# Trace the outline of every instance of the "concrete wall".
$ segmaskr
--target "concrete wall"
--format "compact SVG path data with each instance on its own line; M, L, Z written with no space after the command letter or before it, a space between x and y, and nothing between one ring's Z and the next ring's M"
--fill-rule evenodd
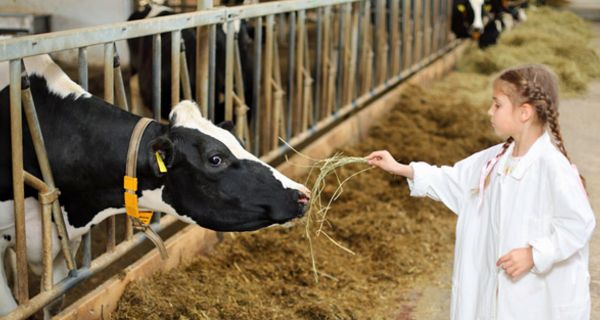
M0 12L25 12L51 14L51 31L59 31L126 21L132 11L133 5L133 0L104 0L100 1L82 0L0 0ZM102 54L103 54L102 46L96 46L88 48L88 55L90 66L99 66L103 64ZM52 55L57 59L69 63L77 63L77 53L74 49ZM123 64L128 65L129 61L129 56L126 43L125 41L117 43L117 49L120 55Z

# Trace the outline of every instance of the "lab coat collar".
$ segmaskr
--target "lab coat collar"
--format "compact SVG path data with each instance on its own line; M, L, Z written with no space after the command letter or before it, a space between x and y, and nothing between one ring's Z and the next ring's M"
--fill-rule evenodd
M536 141L518 163L515 168L511 173L510 176L518 180L522 179L525 174L528 170L527 169L541 156L545 149L547 145L552 145L549 134L545 131ZM514 148L515 142L512 142L505 154L500 158L495 169L497 174L501 175L506 163L511 155Z

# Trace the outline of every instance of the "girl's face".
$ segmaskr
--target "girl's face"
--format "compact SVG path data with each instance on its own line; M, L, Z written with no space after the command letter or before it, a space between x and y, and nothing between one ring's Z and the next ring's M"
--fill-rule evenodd
M518 107L513 104L508 96L503 92L501 84L497 82L494 86L492 104L488 112L491 118L491 123L494 130L497 135L504 139L515 135L521 129L522 125L517 111Z

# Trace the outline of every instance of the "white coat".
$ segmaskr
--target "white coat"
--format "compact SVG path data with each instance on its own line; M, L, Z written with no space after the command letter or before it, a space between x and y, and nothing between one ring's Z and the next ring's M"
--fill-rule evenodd
M490 175L491 180L484 192L482 205L478 206L478 186L482 170L488 160L496 157L503 145L498 145L477 153L451 166L436 167L420 162L410 164L414 171L414 179L408 181L412 196L426 196L442 202L458 216L452 286L451 319L457 320L492 319L504 320L521 319L525 320L590 319L590 304L588 262L588 243L595 225L594 215L577 172L552 143L548 134L544 133L521 159L510 174L506 175L502 171L514 146L514 142L498 161ZM500 257L513 249L532 246L534 269L514 281L494 264Z

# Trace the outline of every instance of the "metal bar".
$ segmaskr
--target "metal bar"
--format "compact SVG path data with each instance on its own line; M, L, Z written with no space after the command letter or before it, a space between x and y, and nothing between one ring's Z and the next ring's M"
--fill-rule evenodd
M386 9L385 0L377 0L377 12L376 16L378 20L377 23L377 35L378 33L377 41L378 41L376 46L377 50L377 58L378 62L377 64L378 68L377 79L377 84L383 84L387 78L388 69L388 65L387 52L389 48L387 33L386 28Z
M303 115L304 113L302 109L303 91L304 84L303 82L304 76L303 72L304 66L304 48L305 26L305 11L302 10L298 12L296 33L297 37L296 58L295 62L296 66L295 81L295 92L292 116L292 128L291 126L292 135L296 135L302 131L302 123L304 122Z
M216 44L216 25L211 25L209 33L209 56L208 79L208 118L214 121L215 111L215 78Z
M106 253L95 259L91 263L89 268L81 268L75 276L67 277L58 283L50 290L42 292L34 297L26 304L21 304L12 312L1 319L4 320L19 320L27 318L46 305L62 295L68 290L96 273L100 272L112 263L120 258L144 241L146 237L144 233L137 233L131 241L121 243L110 253ZM175 218L169 217L169 219L164 219L160 224L154 223L150 226L157 232L165 229L177 221Z
M272 132L276 134L272 138L273 143L272 146L275 147L279 144L279 137L286 138L287 134L285 126L286 122L284 112L283 98L285 93L281 85L281 76L278 43L277 41L273 41L273 65L272 69L273 73L272 78L272 82L274 92L273 95L273 112L272 122L273 128ZM273 36L277 39L277 34ZM274 32L278 32L276 28ZM279 128L279 130L275 129Z
M0 46L0 56L4 60L8 60L57 51L85 47L102 43L112 42L189 28L225 22L227 16L234 17L238 19L245 19L293 11L313 9L324 6L322 2L317 1L291 0L284 3L276 2L230 7L225 7L161 17L157 17L150 20L139 20L85 28L22 37L3 40ZM326 5L332 5L358 1L359 0L329 0Z
M431 0L423 0L424 4L423 13L424 18L423 27L424 31L423 35L424 49L423 48L424 54L423 52L424 57L428 57L431 51L432 30L431 29Z
M85 268L89 268L91 264L92 257L91 240L91 231L89 231L83 235L82 244L83 242L83 250L82 267ZM127 239L130 240L132 239Z
M11 143L12 165L13 193L16 242L17 266L16 290L15 297L20 304L24 304L29 300L28 283L26 241L24 202L23 142L22 131L21 79L21 60L17 59L9 61L10 71L10 105L11 127Z
M161 66L161 44L162 40L160 34L154 34L152 41L152 86L153 90L152 105L155 121L160 121L161 117L161 79L162 75Z
M195 78L196 80L195 85L196 99L199 103L202 115L208 118L209 85L209 73L208 69L209 57L210 27L198 27L196 30L196 57L195 55L196 63ZM196 9L199 11L212 8L213 5L211 0L198 0Z
M114 89L116 101L116 105L125 110L129 112L129 107L127 101L124 84L120 64L120 59L115 47L113 62L114 85Z
M180 46L180 78L183 95L183 99L188 100L193 100L192 97L191 85L190 81L189 68L187 63L186 50L185 44L182 38ZM207 113L205 111L201 114L205 117ZM202 108L206 108L205 104Z
M322 67L323 33L323 8L317 8L317 28L316 33L317 37L316 42L316 55L315 68L316 72L315 77L316 82L315 87L313 99L314 103L314 108L313 121L312 126L314 126L320 117L321 115L320 109L321 105L321 90L322 76L323 72Z
M53 259L51 250L52 250L51 226L52 204L43 201L42 196L50 191L47 184L43 181L25 171L24 174L24 180L27 185L31 186L39 192L39 199L42 209L42 256L41 292L47 291L52 289L53 280L52 263Z
M423 51L422 53L423 45L423 11L422 0L415 0L415 9L414 13L415 27L415 58L414 62L418 62L422 60L423 56Z
M369 1L365 1L363 9L362 30L361 61L361 69L360 90L361 94L365 94L369 90L371 86L370 79L370 73L373 67L371 63L369 58L371 54L370 39L372 34L371 29L371 6Z
M356 75L358 56L358 48L359 40L358 36L359 20L359 9L358 4L354 11L352 15L351 30L351 53L348 74L348 85L346 103L350 103L356 96L356 90L355 90L357 74Z
M323 41L322 60L323 61L322 66L321 72L322 84L322 92L321 90L322 97L320 97L321 101L321 106L320 119L329 116L331 113L331 107L328 103L329 87L329 71L331 62L330 59L330 55L331 37L330 33L331 25L331 5L324 8L323 36L322 41Z
M296 57L295 59L296 49L296 12L291 12L289 16L289 20L288 29L289 30L288 59L287 63L288 63L287 103L286 121L287 125L286 126L288 130L287 132L288 134L287 139L289 140L293 134L293 109L295 93L294 81L295 75L295 65Z
M225 80L225 120L233 121L233 80L234 72L233 74L234 62L234 39L235 35L234 24L234 20L227 21L226 48L226 57Z
M249 142L248 138L245 134L247 130L246 129L248 125L246 114L248 108L246 104L245 90L243 80L241 60L240 54L239 45L237 41L235 41L234 46L234 80L235 88L236 92L234 96L238 97L239 102L237 103L235 115L236 117L236 135L240 141L244 142L246 149L250 148L249 147Z
M392 73L393 75L397 75L400 71L400 47L399 26L399 22L400 0L391 0L391 18L390 27L392 47L391 49Z
M171 102L170 109L179 103L180 99L180 92L181 88L180 83L180 54L181 34L181 30L176 30L171 33L171 98Z
M114 51L114 43L105 43L104 46L104 100L111 104L114 104L114 71L113 67Z
M273 29L274 25L274 17L271 15L266 17L265 53L263 61L264 65L263 84L262 88L264 91L264 96L262 112L264 112L261 118L262 122L260 127L261 131L260 142L260 154L264 154L272 149L270 136L272 109L271 111L272 95L271 78L273 73L272 69L274 64L272 63L273 57L274 35Z
M334 50L336 54L335 63L337 74L336 72L334 99L335 107L335 111L339 110L343 104L342 97L343 99L343 93L345 57L345 49L346 45L345 36L345 18L344 20L345 12L345 6L338 6L336 18L337 25L333 32L337 32L336 34L337 46Z
M407 70L411 66L412 62L412 50L413 46L412 39L412 21L411 10L412 12L411 4L412 0L403 0L403 31L404 57L403 70Z
M255 21L254 53L253 80L253 106L254 108L251 123L253 142L253 154L258 156L260 152L260 139L259 139L261 111L260 99L261 85L262 52L262 18L258 17Z
M114 43L113 42L109 43L105 43L104 46L104 100L111 104L114 104L114 71L113 67L114 47ZM115 234L116 230L114 217L109 217L107 220L107 242L106 247L109 252L115 249L116 243L116 239Z
M79 66L78 70L79 78L79 82L81 86L84 90L88 91L88 75L87 54L87 48L79 48L78 51L78 60Z
M351 93L350 87L353 74L353 64L352 57L354 48L353 41L353 34L352 7L352 3L347 3L343 5L344 18L343 16L343 27L342 25L344 43L343 58L343 87L341 100L343 106L351 101Z
M21 95L23 107L34 148L40 169L44 182L51 191L56 188L50 165L48 158L44 141L36 112L33 98L29 87L29 83L25 69L22 75L22 93ZM60 244L62 252L69 270L72 270L76 268L75 262L69 246L69 238L58 199L51 204L54 220L57 227L57 232L60 240Z
M313 105L312 100L312 85L314 81L311 75L310 51L308 35L305 27L304 30L304 36L303 65L303 91L302 114L302 125L301 130L304 131L308 129L309 121L312 125L313 116L312 118L312 109Z

